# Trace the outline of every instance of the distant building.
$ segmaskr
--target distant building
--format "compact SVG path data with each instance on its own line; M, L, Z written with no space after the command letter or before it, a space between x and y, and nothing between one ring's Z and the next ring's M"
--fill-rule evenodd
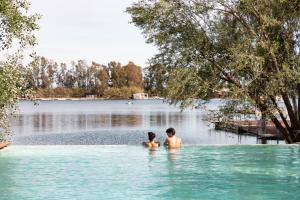
M224 98L228 96L229 90L228 88L223 88L217 91L216 92L215 97L220 98Z
M148 99L148 94L146 93L137 93L133 94L133 99Z
M85 97L87 99L96 99L97 97L97 95L95 94L86 94Z

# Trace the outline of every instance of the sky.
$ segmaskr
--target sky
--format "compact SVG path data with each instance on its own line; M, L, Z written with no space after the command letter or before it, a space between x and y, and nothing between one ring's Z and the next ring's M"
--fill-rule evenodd
M156 50L154 46L150 44L146 44L145 39L140 30L132 24L130 24L130 15L124 11L135 1L131 0L28 0L31 4L31 12L35 12L42 15L42 19L38 22L41 29L37 32L38 44L35 49L38 54L58 62L64 62L68 63L82 59L88 62L94 61L102 64L106 64L111 61L118 61L126 65L130 60L143 67L147 66L147 60L155 54Z

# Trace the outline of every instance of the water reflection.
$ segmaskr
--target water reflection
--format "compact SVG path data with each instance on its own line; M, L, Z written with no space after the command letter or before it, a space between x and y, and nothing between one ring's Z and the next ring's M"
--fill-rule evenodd
M12 125L16 133L23 135L26 134L33 134L38 133L40 134L52 132L65 132L77 130L109 129L119 128L126 129L136 129L143 128L156 129L161 127L165 128L171 126L181 127L185 128L186 127L193 128L192 124L195 127L198 123L204 123L199 119L195 119L193 124L190 116L186 116L182 114L162 113L155 113L151 112L150 114L133 113L123 114L84 114L80 113L76 114L64 114L42 113L37 113L30 115L20 115L15 118Z
M172 162L173 162L179 158L179 154L180 148L176 149L167 149L168 153L168 160Z
M251 137L242 137L242 139L233 134L225 134L222 132L215 132L212 127L206 122L202 120L205 113L201 110L189 110L181 113L178 108L172 107L159 101L135 101L133 105L128 106L122 101L80 101L76 102L72 101L52 101L50 102L44 102L39 106L34 106L28 102L21 102L20 108L21 112L17 117L12 120L12 127L15 133L14 140L19 144L138 144L147 139L145 133L149 131L156 132L157 139L164 140L166 128L171 127L175 128L185 144L210 144L215 143L219 144L256 143L256 139Z

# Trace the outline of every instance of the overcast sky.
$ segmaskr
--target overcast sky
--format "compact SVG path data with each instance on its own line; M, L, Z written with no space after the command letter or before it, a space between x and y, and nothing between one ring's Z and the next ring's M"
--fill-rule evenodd
M83 58L89 62L94 61L102 64L106 64L110 61L119 61L123 64L132 61L141 66L145 67L147 60L155 54L155 49L151 44L146 44L140 30L133 25L129 23L130 19L130 15L125 12L126 8L132 4L133 0L30 0L31 4L31 11L39 13L44 17L39 21L40 29L37 34L39 45L35 48L38 54L59 62L65 62L76 61Z

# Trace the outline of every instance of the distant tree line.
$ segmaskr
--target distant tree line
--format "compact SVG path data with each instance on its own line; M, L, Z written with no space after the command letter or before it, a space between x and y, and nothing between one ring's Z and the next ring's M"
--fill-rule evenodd
M44 57L39 57L37 61L28 74L27 78L29 83L28 87L33 88L36 92L36 97L40 98L45 97L83 97L89 94L93 94L105 98L130 98L134 92L144 92L144 84L142 68L131 62L126 65L122 65L118 62L111 62L105 65L94 62L90 64L83 60L80 60L76 62L71 62L70 65L63 63L58 63L52 60L50 60Z

